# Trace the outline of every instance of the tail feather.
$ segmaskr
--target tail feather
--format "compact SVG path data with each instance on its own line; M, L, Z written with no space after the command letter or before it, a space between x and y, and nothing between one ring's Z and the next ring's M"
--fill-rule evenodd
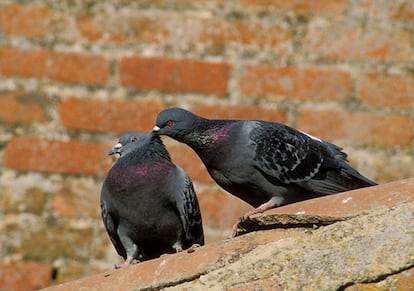
M356 170L349 165L347 158L347 154L343 152L341 148L335 145L328 142L324 142L324 143L335 158L330 165L334 165L332 170L331 170L326 173L326 177L321 178L319 181L315 181L314 184L321 184L313 186L321 191L336 193L366 187L377 185L378 184L369 179L361 174Z
M347 163L339 170L334 170L328 171L324 177L320 179L312 179L301 184L301 186L311 191L321 195L326 195L353 190L366 187L377 185L376 183L360 174L360 173L351 167Z
M350 177L350 178L355 184L357 189L358 188L373 186L377 185L377 183L369 179L361 174L346 163L344 163L343 167L343 171L346 175Z

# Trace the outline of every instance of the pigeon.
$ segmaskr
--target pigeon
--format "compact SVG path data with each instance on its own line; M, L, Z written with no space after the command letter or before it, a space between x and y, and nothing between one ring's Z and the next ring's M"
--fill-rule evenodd
M215 182L225 190L253 206L254 210L248 213L244 217L263 212L269 209L291 203L330 194L376 185L377 184L362 175L348 164L347 155L342 149L335 145L283 124L274 122L255 120L231 120L209 119L203 118L181 108L170 108L158 113L153 133L159 135L165 135L186 144L194 150L206 167L208 172Z
M159 257L164 254L178 252L196 246L204 245L204 238L201 215L196 194L189 176L179 167L172 163L170 156L159 136L150 133L130 132L123 135L108 155L116 154L120 156L109 171L103 183L101 194L101 212L104 225L112 243L118 254L124 259L124 263L116 268L129 266L130 264Z

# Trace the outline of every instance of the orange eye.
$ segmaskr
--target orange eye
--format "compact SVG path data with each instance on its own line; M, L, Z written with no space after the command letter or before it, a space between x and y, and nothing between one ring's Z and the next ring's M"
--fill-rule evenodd
M133 143L138 141L138 138L134 136L134 137L131 138L131 142Z
M166 123L167 126L172 126L174 123L174 121L172 120L168 120Z

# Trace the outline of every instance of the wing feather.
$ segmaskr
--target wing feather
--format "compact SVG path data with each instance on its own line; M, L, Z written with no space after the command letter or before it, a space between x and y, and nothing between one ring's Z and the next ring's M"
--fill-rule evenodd
M103 198L103 197L107 196L107 191L104 183L101 195L101 214L103 222L104 225L110 239L116 250L118 254L124 258L126 258L126 251L121 242L117 231L117 223L115 217L111 215L106 203L105 202Z
M286 184L293 183L298 183L310 180L316 175L324 162L324 158L321 153L316 140L307 135L281 124L265 122L261 122L251 131L250 138L251 144L255 151L255 157L256 167L268 175L281 182Z
M176 203L181 221L183 225L186 236L187 239L192 240L196 243L203 245L204 243L204 238L202 224L202 219L196 194L191 180L185 172L181 168L177 167L178 172L184 179L184 184L182 188L178 190Z
M348 165L347 156L338 146L321 140L282 124L264 122L260 122L251 132L250 137L251 143L255 151L255 155L256 167L265 174L268 179L276 182L289 184L292 183L296 184L307 190L321 194L330 194L368 186L376 185L376 183L363 176L357 171Z

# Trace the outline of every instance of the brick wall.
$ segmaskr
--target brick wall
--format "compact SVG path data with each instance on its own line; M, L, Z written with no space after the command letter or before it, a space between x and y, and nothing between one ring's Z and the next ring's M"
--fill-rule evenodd
M250 0L238 1L53 1L0 1L0 258L0 286L10 290L24 278L29 289L68 280L110 268L117 258L100 220L99 195L103 177L114 161L105 154L116 142L120 133L132 130L148 131L153 127L156 114L162 109L171 105L186 107L206 117L262 119L283 122L340 145L349 153L352 164L369 177L382 182L413 176L414 70L414 5L412 1L361 0L279 1ZM199 196L208 242L225 238L236 218L251 208L215 186L197 157L191 150L175 142L166 141L176 163L184 167L193 179ZM30 268L47 275L34 276Z

